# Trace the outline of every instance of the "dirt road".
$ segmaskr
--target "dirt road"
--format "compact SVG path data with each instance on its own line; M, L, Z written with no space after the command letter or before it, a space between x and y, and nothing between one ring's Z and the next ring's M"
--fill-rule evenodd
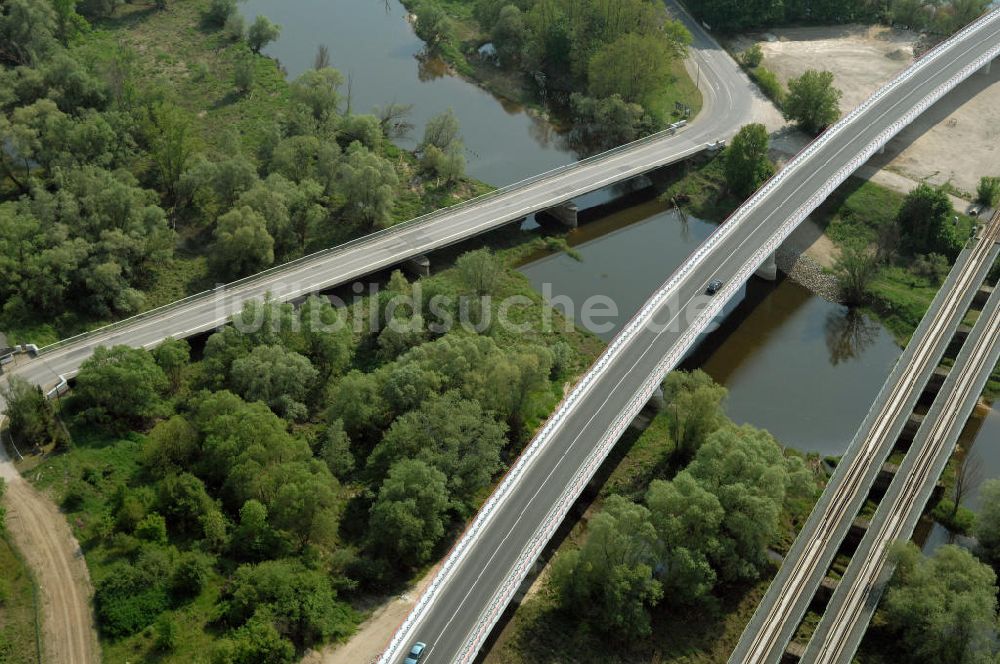
M36 490L20 476L5 451L4 446L0 444L0 474L7 482L6 502L8 510L7 523L9 533L30 567L39 585L43 625L43 643L44 661L62 664L89 664L100 662L100 652L91 605L92 588L83 555L65 518L51 501ZM4 416L0 415L1 430ZM0 434L6 436L7 432L0 430Z

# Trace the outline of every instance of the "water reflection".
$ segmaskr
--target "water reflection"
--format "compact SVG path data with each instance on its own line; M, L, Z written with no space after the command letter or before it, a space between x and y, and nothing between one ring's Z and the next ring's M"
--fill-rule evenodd
M880 324L858 310L844 308L840 310L832 310L828 312L826 322L826 338L831 364L837 366L843 362L858 359L877 340L880 329Z
M248 0L238 6L249 22L257 15L265 15L283 27L279 39L265 48L265 53L278 59L292 78L313 65L318 45L328 44L331 64L352 80L352 102L355 112L366 112L393 99L415 106L410 120L417 126L410 139L397 141L403 147L412 147L420 138L427 119L452 107L460 122L467 151L467 171L471 175L499 187L574 161L576 156L559 137L559 131L538 115L513 102L499 100L474 84L451 74L440 59L426 57L423 43L414 35L404 8L395 0Z

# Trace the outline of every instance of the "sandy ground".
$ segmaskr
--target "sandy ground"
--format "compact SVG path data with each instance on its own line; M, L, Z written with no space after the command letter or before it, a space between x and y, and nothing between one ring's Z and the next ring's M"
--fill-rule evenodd
M0 444L0 474L7 482L6 500L8 511L7 523L9 532L31 568L39 585L43 619L43 648L46 662L65 664L87 664L100 662L100 650L91 607L92 588L83 554L66 520L51 500L41 494L20 476Z
M440 565L436 565L413 587L406 593L380 605L359 627L356 633L346 642L325 647L319 651L311 651L302 659L302 664L372 664L377 660L397 629L407 616L438 571Z
M900 174L912 180L940 184L950 183L971 196L981 175L1000 175L1000 148L996 145L1000 134L1000 65L994 64L991 74L976 74L930 109L889 143L885 154L874 157L869 165ZM846 113L911 62L917 34L883 27L846 26L842 27L779 29L766 34L749 35L735 41L731 46L739 51L756 41L760 42L764 55L764 66L773 70L784 83L810 68L831 70L835 75L835 85L842 91L841 110ZM789 140L789 148L797 141Z

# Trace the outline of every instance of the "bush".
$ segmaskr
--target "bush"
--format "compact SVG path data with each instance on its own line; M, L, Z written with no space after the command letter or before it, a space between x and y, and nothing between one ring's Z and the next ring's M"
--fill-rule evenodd
M977 190L977 199L979 203L989 207L995 207L1000 200L1000 177L993 177L985 176L980 179Z
M248 56L242 56L237 59L234 66L234 83L238 93L241 95L245 95L249 93L253 86L255 78L255 69L253 59Z
M160 515L154 512L149 514L142 519L136 527L135 532L135 536L141 540L157 544L165 544L167 541L167 535L166 520Z
M101 631L109 638L119 638L133 634L152 624L162 612L168 608L168 597L164 587L130 564L120 563L110 570L108 576L98 585L95 595L95 606Z
M743 65L752 69L760 66L763 59L763 53L760 44L755 43L755 44L743 52L741 58Z
M756 67L750 71L750 75L764 94L776 104L780 109L783 105L785 93L782 86L775 73L770 70L763 67Z
M237 13L237 0L211 0L206 16L206 21L212 25L220 27L224 26L229 18L233 15Z

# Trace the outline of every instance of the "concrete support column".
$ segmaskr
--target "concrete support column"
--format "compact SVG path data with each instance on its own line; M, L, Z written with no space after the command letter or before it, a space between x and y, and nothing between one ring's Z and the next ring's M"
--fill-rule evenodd
M990 74L991 70L992 60L990 60L980 69L980 73L984 75L986 75Z
M758 269L755 273L756 276L767 281L775 281L777 278L777 273L778 271L775 258L775 254L772 252L765 261Z
M884 144L879 148L878 153L880 155L885 153L886 146Z
M429 258L425 255L419 255L404 262L402 266L405 271L413 276L420 277L430 277L430 263Z
M570 201L544 210L542 214L569 228L576 228L578 225L578 216L579 208L574 202Z

